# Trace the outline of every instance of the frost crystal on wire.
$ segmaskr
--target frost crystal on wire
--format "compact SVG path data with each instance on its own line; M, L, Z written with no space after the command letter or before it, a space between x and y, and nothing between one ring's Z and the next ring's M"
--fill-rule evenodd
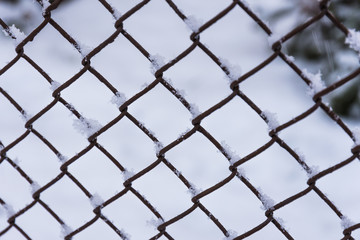
M287 61L290 62L294 62L295 60L295 58L293 56L285 55Z
M32 195L33 194L41 188L41 187L36 181L32 181L34 182L30 185L30 189Z
M231 229L227 230L227 232L228 236L222 239L225 240L232 240L238 236L238 233L234 230Z
M153 74L158 70L165 65L165 58L162 56L158 54L154 54L156 55L150 55L150 57L149 58L152 64L151 65L151 71Z
M42 12L44 13L49 6L51 5L49 1L50 0L42 0Z
M319 166L315 166L313 165L308 168L310 168L310 172L307 173L308 177L310 178L314 176L319 173L320 169L319 171Z
M111 7L113 11L113 13L112 14L115 20L117 20L123 15L113 6L111 6Z
M157 156L160 152L162 148L163 150L163 144L160 142L155 142L155 149Z
M89 46L79 41L75 41L77 42L75 46L75 48L79 51L82 56L82 57L86 57L93 49Z
M269 111L268 110L264 110L261 114L261 116L265 118L267 122L269 131L276 129L280 124L279 123L277 118L277 114Z
M319 166L312 165L311 167L310 165L308 170L306 170L307 172L307 176L310 178L314 176L319 173ZM305 156L299 149L295 148L293 149L298 156L302 162L306 164L306 158Z
M121 229L119 233L121 234L122 237L123 235L123 239L126 240L130 240L131 239L131 235L127 233L126 233L124 229Z
M2 30L5 35L6 36L10 36L14 37L15 44L16 46L22 42L27 36L19 29L13 24L12 26L9 26L8 33L6 30ZM10 35L9 33L10 31Z
M11 205L7 204L3 204L2 207L4 208L6 216L9 218L15 214L15 211Z
M68 159L69 158L61 154L57 154L57 156L58 160L62 163L65 163Z
M227 77L230 79L229 83L233 83L231 82L235 81L240 78L242 74L241 73L241 67L239 65L235 65L231 63L226 59L222 58L219 58L219 60L221 63L221 67L225 67L228 71Z
M60 233L61 231L61 237L64 238L72 232L74 231L67 225L66 224L62 224L61 227Z
M133 171L125 169L122 173L123 180L125 181L129 179L130 178L136 174L133 172Z
M352 132L354 141L355 141L355 145L353 146L360 145L360 127L356 127Z
M192 31L196 33L197 32L198 32L200 27L203 25L203 21L202 20L197 18L196 16L192 15L189 16L184 20L186 24Z
M275 204L275 201L270 197L264 193L263 193L262 189L258 188L260 189L257 189L259 193L260 201L261 201L263 205L260 207L264 210L268 210L272 208Z
M202 192L202 189L197 188L196 185L195 185L192 183L190 183L191 186L188 190L188 191L191 195L193 197L197 195Z
M341 225L343 229L344 229L348 228L354 225L355 223L350 219L346 216L345 215L341 217Z
M21 117L23 120L23 121L27 122L28 120L32 118L32 117L33 116L25 111L20 112L22 113Z
M282 218L278 217L275 217L275 219L280 225L283 230L287 230L286 225L285 227L285 222Z
M311 81L310 86L310 88L307 93L311 96L313 96L317 93L321 91L326 88L326 87L321 77L322 77L321 71L319 69L318 73L314 74L310 73L307 69L304 69L302 75L303 73L303 77L305 77Z
M61 83L60 83L56 81L52 81L51 84L50 89L53 91L55 91L57 88L61 86Z
M282 36L278 33L272 33L268 38L268 43L270 47L272 47L274 43L280 40Z
M112 97L111 102L111 103L115 104L118 108L119 107L124 103L125 103L127 99L126 98L125 94L118 92Z
M242 177L246 178L245 170L242 168L237 168L237 177L240 177L238 178Z
M355 29L350 29L347 38L345 39L345 43L349 45L350 47L351 48L358 52L359 57L360 59L360 31L356 31Z
M73 123L73 127L77 130L82 134L87 135L85 136L89 137L102 128L102 126L97 120L89 119L82 117L79 119L75 119Z
M190 112L192 115L192 119L196 118L197 116L201 114L201 112L196 104L190 104Z
M153 219L147 221L147 223L146 221L147 225L151 226L156 230L158 226L159 226L165 222L160 218L156 218L158 219L151 218Z
M224 140L223 142L222 140L221 145L223 148L227 156L230 157L230 161L229 159L231 165L233 164L240 159L240 158L237 153L233 150L231 148Z
M90 202L93 207L95 208L99 206L104 203L104 201L99 194L95 193L95 195L94 193L90 199Z

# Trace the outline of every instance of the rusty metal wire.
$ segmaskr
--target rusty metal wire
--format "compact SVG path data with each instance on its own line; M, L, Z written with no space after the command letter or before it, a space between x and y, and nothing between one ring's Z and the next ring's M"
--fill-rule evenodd
M14 213L7 218L8 226L0 230L0 238L5 235L13 228L26 239L33 239L16 220L36 205L40 206L44 209L62 226L67 225L52 208L41 198L42 194L63 178L67 178L74 182L89 199L93 197L89 190L73 174L68 171L68 167L94 148L99 150L118 168L119 172L125 172L127 167L122 165L121 161L112 156L96 139L123 119L128 119L137 127L153 142L159 146L155 161L123 182L124 189L104 202L93 210L94 216L81 226L65 235L65 239L70 239L86 229L97 221L102 221L122 239L127 239L126 234L101 212L101 211L126 194L132 194L146 206L161 223L157 228L158 233L150 239L164 238L174 239L167 230L169 226L176 224L181 219L190 214L196 209L202 211L225 236L229 237L231 233L202 202L202 198L221 188L235 178L243 184L264 204L262 193L252 184L251 180L241 174L239 169L244 163L250 161L276 143L294 157L293 158L307 173L311 174L311 169L302 159L278 134L288 128L308 117L317 109L322 109L355 143L355 138L352 132L342 120L321 98L352 80L360 74L360 67L354 71L313 96L313 106L291 120L269 131L270 141L246 156L234 161L225 148L201 124L203 120L235 98L239 98L251 108L265 122L269 121L253 100L240 90L239 86L245 81L276 59L282 59L307 85L311 85L311 80L307 78L300 68L286 56L282 49L283 44L302 31L324 18L330 20L334 28L338 28L346 37L350 31L332 13L329 9L329 0L319 1L319 8L317 14L284 35L272 45L273 53L257 66L231 83L231 94L196 117L192 121L193 128L166 146L162 146L151 130L147 128L135 117L127 111L129 106L145 95L156 86L161 86L168 90L187 109L191 112L191 104L163 77L164 73L190 54L195 49L200 49L228 75L230 71L209 48L201 42L201 34L235 8L239 8L254 20L269 37L273 32L242 0L234 0L224 9L194 32L190 36L192 43L179 55L155 71L153 82L119 106L119 115L88 137L88 146L65 162L60 167L61 172L45 185L42 186L33 193L33 201L22 209ZM193 205L181 213L166 220L158 209L142 195L138 191L132 184L161 164L167 167L190 191L193 185L176 167L167 160L166 153L196 133L200 133L214 145L230 162L228 176L218 183L194 195L191 200ZM99 72L91 65L91 60L95 56L121 35L127 39L141 54L151 62L151 55L125 28L127 19L147 4L151 0L144 0L118 18L114 26L114 32L82 59L82 69L54 91L52 96L53 100L44 108L26 121L24 132L14 142L4 146L0 141L0 164L7 162L30 184L34 183L31 177L13 160L6 153L22 141L30 134L34 135L58 157L62 158L62 153L34 127L34 123L57 104L62 104L79 119L84 118L61 94L65 89L69 88L86 72L91 73L115 95L120 92ZM286 198L264 211L267 219L233 239L244 239L261 230L269 224L273 224L286 239L295 239L281 224L273 215L276 211L294 202L311 192L315 193L328 207L332 211L341 219L343 214L316 184L318 180L359 159L360 146L354 146L350 151L350 157L314 175L308 179L306 188L290 197ZM0 70L0 75L5 74L18 60L23 59L42 75L44 80L52 85L53 79L24 51L24 46L33 40L46 26L50 26L57 31L71 44L80 51L79 45L52 17L51 13L61 4L62 0L56 0L44 10L42 23L31 32L23 41L18 44L15 50L17 54L9 63ZM25 116L26 112L15 99L0 87L0 94L18 111ZM351 235L353 231L360 229L360 223L355 223L343 230L343 239L354 239ZM187 18L172 0L165 0L179 18L186 22ZM16 38L12 33L5 21L0 18L0 25L12 38ZM115 14L110 4L105 0L98 0L111 15ZM0 203L5 209L10 203L4 201L0 195ZM42 1L37 0L41 6Z

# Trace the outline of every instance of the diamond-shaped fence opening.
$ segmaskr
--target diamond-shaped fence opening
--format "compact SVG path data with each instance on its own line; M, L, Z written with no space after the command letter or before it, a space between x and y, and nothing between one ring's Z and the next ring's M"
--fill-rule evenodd
M329 0L313 1L302 0L294 4L268 3L270 16L278 7L281 14L294 8L296 17L273 26L261 18L255 3L240 0L216 1L186 1L158 0L126 1L21 0L0 2L0 25L4 34L0 41L0 239L288 239L359 239L360 225L358 214L360 206L359 177L360 130L356 126L356 121L341 117L327 102L351 86L358 90L360 35L352 23L347 26ZM314 49L314 57L323 54L326 58L308 63L300 56L309 52L299 52L293 56L288 55L294 43ZM321 26L330 27L334 33L319 39ZM323 75L318 70L323 64L333 66ZM341 69L335 72L335 57L341 59ZM355 116L359 111L353 108L348 110ZM340 39L342 47L331 45ZM298 40L309 34L312 39ZM359 102L355 96L348 101Z

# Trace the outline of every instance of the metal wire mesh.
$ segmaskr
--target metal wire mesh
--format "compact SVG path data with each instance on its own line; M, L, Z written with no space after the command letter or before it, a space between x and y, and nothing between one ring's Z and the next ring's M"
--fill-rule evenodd
M159 222L157 227L158 233L150 239L174 239L167 229L196 210L200 211L207 216L223 235L232 239L245 239L272 223L286 239L295 239L273 215L276 211L295 202L312 191L328 206L328 210L333 212L342 220L343 215L339 208L329 199L317 185L317 181L359 159L360 146L356 145L350 150L351 156L324 170L314 174L312 168L277 134L305 119L320 108L334 122L355 142L353 133L337 114L321 99L323 97L345 84L354 80L360 73L360 68L313 95L313 106L289 121L273 128L269 132L270 140L262 146L244 157L235 159L226 147L202 126L202 121L237 97L244 102L266 123L271 124L271 120L257 104L241 90L239 86L276 59L282 59L307 85L312 86L312 81L282 50L282 45L296 35L324 18L330 20L334 28L338 28L346 38L350 31L328 9L329 1L325 0L319 2L318 13L275 41L272 46L273 53L256 67L231 82L231 94L202 113L194 115L194 108L179 91L167 81L163 74L189 55L195 49L201 50L230 77L232 73L210 49L201 42L201 34L237 7L250 16L267 35L272 35L271 29L242 0L235 0L211 19L193 32L190 37L192 44L172 60L162 65L131 35L125 29L126 21L147 4L151 0L144 0L122 15L117 17L113 34L88 53L82 52L83 56L81 70L55 89L52 95L53 100L33 116L29 118L22 106L1 87L0 94L26 118L25 131L11 143L4 146L0 141L0 164L7 162L15 169L20 176L30 184L35 184L31 177L17 164L16 160L9 157L6 153L31 135L35 136L61 160L63 156L56 147L34 127L35 123L56 105L61 104L77 117L85 130L90 132L88 139L88 146L78 153L62 163L60 168L61 172L45 185L34 188L32 202L15 213L10 210L11 203L7 202L0 195L0 204L8 211L7 226L0 230L0 238L5 237L10 230L15 230L26 239L34 239L16 221L35 206L40 206L58 222L65 230L64 239L71 239L98 221L102 221L123 240L129 238L123 229L105 216L102 211L119 199L130 193L140 200ZM99 149L120 173L127 174L127 167L98 142L98 138L124 119L128 119L148 138L158 147L156 160L140 171L128 177L123 183L124 189L110 198L96 204L96 198L68 168L92 149ZM266 201L266 195L253 185L251 180L241 172L241 166L276 144L288 152L293 158L309 175L306 188L272 206ZM120 36L125 37L155 68L153 82L127 100L121 101L121 91L116 88L98 71L92 65L90 60ZM169 144L164 147L151 130L144 126L141 121L127 111L130 106L157 87L161 86L174 96L189 112L193 113L192 128ZM227 158L230 164L228 176L218 183L204 190L197 190L191 183L167 158L166 154L196 133L201 134L219 151ZM265 221L261 222L242 234L235 235L201 202L202 198L217 191L234 179L237 179L252 192L264 206ZM90 73L120 99L118 116L99 129L93 126L92 122L84 117L62 96L62 92L71 87L85 72ZM165 220L160 210L145 198L132 184L152 171L159 165L163 165L171 172L193 193L192 206L181 213ZM94 216L81 226L74 230L66 230L67 223L42 199L42 195L63 178L68 178L82 191L85 196L95 202ZM44 7L43 22L16 46L16 57L0 70L0 76L6 72L21 59L27 62L50 84L55 84L54 80L25 52L24 47L36 37L46 26L50 26L79 51L83 51L79 43L66 32L52 17L52 11L56 10L62 1L55 0L48 6L43 6L43 1L37 1ZM360 228L360 223L354 223L344 229L342 239L353 239L352 232ZM182 13L172 0L165 0L177 16L185 22L190 19ZM7 24L0 17L0 26L13 38L17 38ZM112 6L105 0L98 0L111 15L117 15Z

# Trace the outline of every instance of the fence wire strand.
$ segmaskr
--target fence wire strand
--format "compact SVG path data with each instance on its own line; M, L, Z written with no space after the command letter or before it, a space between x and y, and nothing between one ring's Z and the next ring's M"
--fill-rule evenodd
M177 56L173 59L156 69L153 82L121 104L118 115L104 126L91 134L88 138L88 145L77 154L62 163L60 168L61 172L46 184L35 190L32 195L33 201L17 212L11 212L10 207L11 203L6 202L0 197L0 204L10 213L7 219L8 224L4 229L0 229L0 238L13 229L27 239L34 239L21 226L16 220L35 206L40 206L49 213L60 226L66 228L67 224L61 218L40 196L63 178L68 178L90 199L94 197L75 175L69 172L68 168L95 147L122 173L127 173L127 168L104 147L99 143L97 138L121 121L127 119L158 147L155 161L130 177L123 182L124 189L94 208L94 216L81 226L74 230L66 232L64 239L70 239L86 229L97 221L102 221L123 240L129 238L121 226L117 226L103 214L102 210L127 194L131 194L142 202L142 204L161 222L157 227L158 233L150 239L164 238L169 239L175 239L167 230L169 226L173 225L196 210L202 211L222 233L226 237L233 237L233 239L244 239L261 230L269 224L273 224L286 239L295 239L281 224L273 214L278 210L294 202L311 192L315 193L339 218L343 218L342 212L322 191L315 183L320 179L359 159L360 146L355 146L349 150L352 156L312 176L308 179L306 188L272 206L267 206L264 196L240 170L242 165L276 144L288 152L299 165L311 176L312 170L278 133L303 120L319 109L325 112L355 143L355 138L352 132L336 113L321 99L323 97L347 83L354 80L360 73L360 67L356 70L317 93L313 97L313 105L297 116L269 131L270 140L256 150L241 158L235 160L224 147L202 124L203 120L236 98L247 104L261 119L267 123L271 121L256 104L253 100L240 90L239 86L253 75L260 71L276 59L282 59L307 85L311 86L311 81L297 65L286 56L282 49L283 44L301 32L324 18L330 20L334 27L339 29L346 38L350 31L329 10L329 1L320 1L318 13L274 42L272 46L273 53L266 59L231 83L230 88L232 92L225 98L193 118L192 123L193 127L168 145L163 146L150 129L144 126L141 121L127 111L130 106L157 86L161 86L174 96L189 112L193 112L192 105L162 75L197 48L204 53L228 75L232 73L209 48L201 42L201 34L209 28L235 8L239 8L251 18L269 36L273 34L268 25L241 0L234 0L228 6L202 25L190 37L192 43ZM115 95L121 92L108 81L91 63L92 58L113 42L117 37L122 36L138 50L149 62L154 64L154 60L151 55L130 33L125 30L126 21L147 4L151 0L144 0L119 17L114 24L114 32L106 39L82 58L82 68L68 80L53 91L53 100L33 116L29 117L23 107L8 93L0 86L0 94L19 112L27 119L23 133L9 144L3 145L0 141L0 164L7 161L29 185L34 183L30 176L7 153L31 134L35 136L61 160L63 155L55 146L34 127L34 123L56 105L61 104L79 120L84 121L91 129L91 123L85 121L85 117L62 96L62 92L70 87L85 73L90 73L109 90ZM228 175L216 184L204 190L197 191L189 180L167 159L166 153L191 137L196 133L201 134L218 150L227 158L230 164ZM266 219L240 235L232 236L227 227L201 202L202 198L216 191L226 185L233 179L237 179L253 193L264 206ZM191 206L179 214L169 219L164 218L160 211L140 193L132 184L161 164L176 175L179 181L194 193ZM43 21L23 40L16 47L16 56L0 70L0 76L10 69L21 59L29 63L50 85L55 82L37 62L25 53L24 47L31 41L36 41L36 37L46 26L50 26L54 29L75 48L81 53L80 44L53 19L51 13L61 4L62 0L55 0L43 12ZM183 14L172 0L165 0L172 10L182 21L186 22L188 17ZM354 239L351 235L353 231L360 229L360 223L354 223L343 231L343 239ZM112 17L116 14L111 5L105 0L98 0ZM6 22L0 18L0 24L2 28L11 38L16 39ZM43 2L38 0L39 5L43 6Z

